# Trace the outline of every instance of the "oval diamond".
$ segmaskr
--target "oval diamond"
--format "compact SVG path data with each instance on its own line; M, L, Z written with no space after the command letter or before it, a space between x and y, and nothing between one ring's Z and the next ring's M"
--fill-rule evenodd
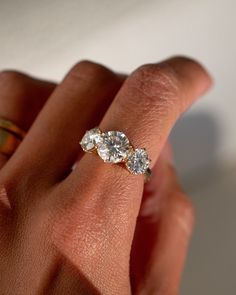
M130 149L130 144L128 139L124 133L119 131L109 131L102 134L102 140L98 143L97 148L98 155L103 159L103 161L111 163L118 163L123 161L127 156Z
M96 146L101 139L101 132L99 128L97 127L86 132L82 139L80 143L83 150L86 151L91 151L95 149L96 147Z
M148 155L145 149L135 149L134 151L129 153L127 160L126 165L129 171L133 174L144 174L148 170L150 161L148 157Z

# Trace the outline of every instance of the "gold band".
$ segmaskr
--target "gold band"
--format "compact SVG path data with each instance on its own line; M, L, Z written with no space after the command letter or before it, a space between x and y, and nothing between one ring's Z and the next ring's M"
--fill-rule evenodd
M20 128L15 124L9 120L8 120L4 118L0 118L0 128L5 130L8 131L13 134L20 139L23 139L26 133Z
M24 137L26 133L11 121L3 118L0 118L0 152L8 156L13 154L21 142Z
M21 140L19 139L14 135L3 129L0 129L0 152L5 154L8 155L12 155L21 142Z

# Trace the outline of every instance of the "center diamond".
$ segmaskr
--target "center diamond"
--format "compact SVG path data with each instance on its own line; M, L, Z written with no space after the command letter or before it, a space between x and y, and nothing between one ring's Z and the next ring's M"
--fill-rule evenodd
M97 147L97 151L100 157L106 162L115 163L122 162L127 156L130 148L130 144L128 139L124 133L119 131L110 131L103 133L101 142L99 143Z

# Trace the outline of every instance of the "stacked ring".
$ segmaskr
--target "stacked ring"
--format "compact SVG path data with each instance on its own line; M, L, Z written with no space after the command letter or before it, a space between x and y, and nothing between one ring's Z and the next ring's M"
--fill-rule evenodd
M104 162L109 163L124 163L129 172L136 175L144 174L147 180L151 175L151 171L149 167L150 161L147 152L144 148L135 148L131 145L129 140L123 132L119 131L111 131L103 132L97 127L87 131L80 142L82 149L86 152L93 152L97 153Z
M21 142L25 135L25 132L12 122L11 121L4 118L0 118L0 152L9 156L13 154Z

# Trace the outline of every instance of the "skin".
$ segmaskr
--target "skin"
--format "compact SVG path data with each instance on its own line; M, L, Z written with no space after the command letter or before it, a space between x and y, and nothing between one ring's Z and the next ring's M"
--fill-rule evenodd
M208 90L211 85L211 79L205 69L195 61L181 57L176 57L160 63L141 66L127 77L115 73L100 65L87 61L80 62L71 69L60 84L43 81L12 71L0 72L0 115L13 121L28 132L24 140L10 159L0 153L0 294L25 294L142 294L177 295L188 245L194 221L194 214L191 202L181 188L172 163L171 149L167 143L168 136L177 119L194 101ZM79 141L86 130L98 125L104 130L120 130L126 133L134 147L146 147L152 162L153 175L150 182L144 185L144 176L131 175L123 166L104 164L98 156L91 154L84 154L79 145ZM76 169L71 172L71 166L77 161Z

